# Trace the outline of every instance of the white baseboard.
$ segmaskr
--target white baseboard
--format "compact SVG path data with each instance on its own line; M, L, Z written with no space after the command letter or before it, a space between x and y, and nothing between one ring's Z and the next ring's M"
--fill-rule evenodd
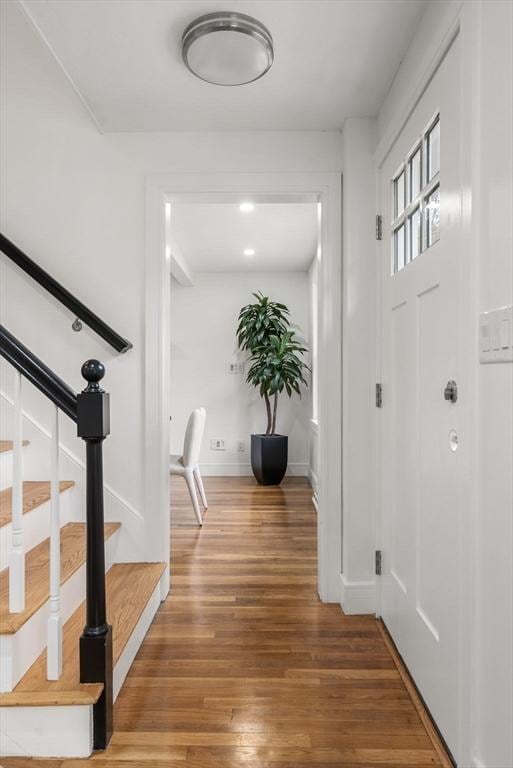
M344 613L348 615L367 614L376 614L376 585L374 581L353 581L347 580L343 574L341 574L341 606Z
M318 491L318 479L317 474L313 471L312 466L308 467L307 475L315 495L317 495Z
M253 472L249 463L201 463L200 468L201 472L204 477L213 476L252 476ZM292 463L288 465L286 476L308 476L308 465L305 463Z

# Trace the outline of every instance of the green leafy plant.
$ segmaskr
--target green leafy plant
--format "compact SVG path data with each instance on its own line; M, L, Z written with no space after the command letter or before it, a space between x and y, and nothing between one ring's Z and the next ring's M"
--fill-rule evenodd
M256 303L246 305L240 311L238 319L237 340L240 349L251 353L268 339L271 334L281 335L287 331L290 324L288 308L283 304L271 301L259 291L251 294L257 299Z
M243 307L240 312L237 333L239 348L249 352L250 367L246 378L247 382L258 388L260 395L265 401L267 416L267 424L266 435L275 435L278 397L284 390L290 398L294 392L301 396L301 386L308 386L304 375L309 368L302 358L307 350L290 327L290 312L285 305L271 301L260 292L252 294L258 302ZM271 398L275 399L271 409Z

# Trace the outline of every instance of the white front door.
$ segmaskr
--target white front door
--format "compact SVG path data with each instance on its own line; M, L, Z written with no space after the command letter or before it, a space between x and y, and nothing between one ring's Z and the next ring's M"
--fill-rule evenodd
M457 37L380 168L380 190L383 219L381 258L383 408L381 414L381 547L382 551L381 614L421 694L454 756L458 757L460 718L461 541L464 512L460 503L464 464L469 453L465 440L463 361L463 324L462 302L466 289L463 264L461 217L462 209L459 42ZM451 380L457 383L459 393L445 396L443 391Z

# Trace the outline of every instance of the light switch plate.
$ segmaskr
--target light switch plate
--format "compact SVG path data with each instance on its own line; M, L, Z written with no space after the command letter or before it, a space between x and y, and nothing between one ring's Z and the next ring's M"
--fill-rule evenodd
M511 305L481 313L479 320L479 356L480 362L485 364L496 363L513 362L513 307Z
M244 374L245 370L245 363L236 361L229 364L229 373L232 374L240 374L238 375Z

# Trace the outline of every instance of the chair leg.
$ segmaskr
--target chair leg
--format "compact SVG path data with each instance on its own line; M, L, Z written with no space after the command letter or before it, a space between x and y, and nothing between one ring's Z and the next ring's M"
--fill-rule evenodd
M192 470L186 472L185 477L194 511L196 515L198 523L201 527L202 524L202 517L197 496L195 484Z
M200 495L204 508L207 509L208 505L199 467L197 465L194 470L194 474Z

